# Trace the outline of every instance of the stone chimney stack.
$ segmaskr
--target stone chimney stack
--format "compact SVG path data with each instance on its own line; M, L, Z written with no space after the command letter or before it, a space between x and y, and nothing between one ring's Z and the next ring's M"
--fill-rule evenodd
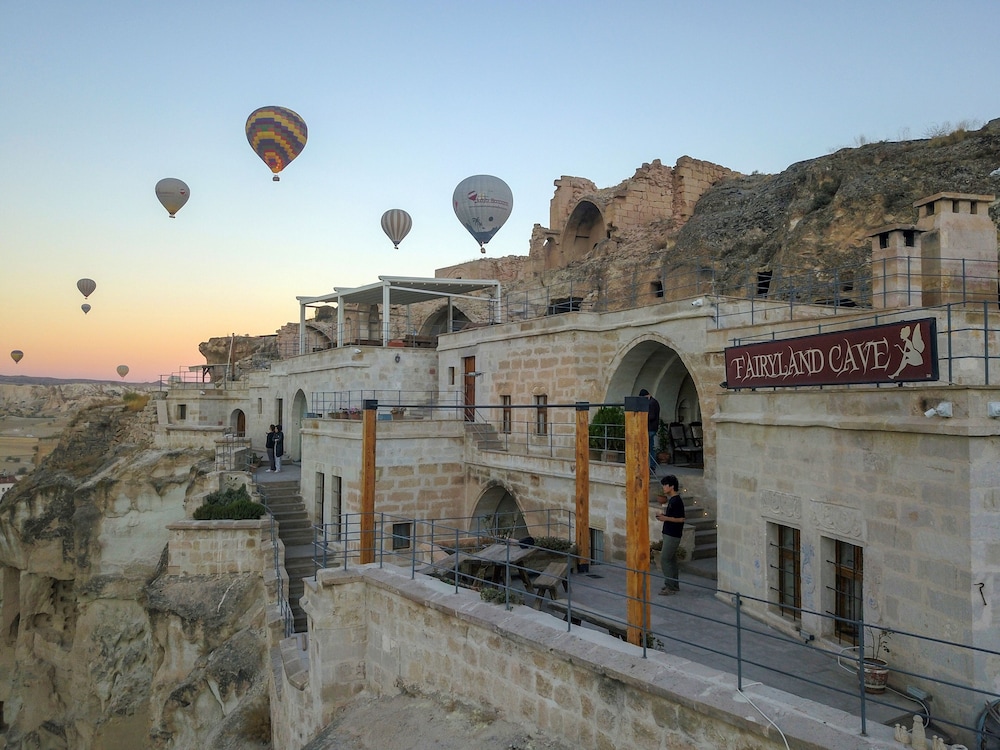
M921 231L920 244L922 272L923 305L928 306L949 303L987 301L996 304L998 299L997 229L987 211L995 196L944 192L917 201L914 205L918 210L917 229Z

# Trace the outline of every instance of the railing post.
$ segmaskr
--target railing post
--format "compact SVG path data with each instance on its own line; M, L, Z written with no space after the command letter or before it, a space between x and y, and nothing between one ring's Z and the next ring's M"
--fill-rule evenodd
M576 462L575 485L575 538L580 572L589 572L590 547L589 540L589 489L590 485L589 442L589 416L590 406L589 402L576 402L576 425L575 446Z
M863 618L859 618L855 624L858 640L857 668L859 688L860 702L861 736L867 736L866 711L866 701L864 677L865 645L865 631Z
M741 617L742 602L740 592L735 593L735 604L736 610L735 614L736 626L736 648L737 652L736 656L737 668L737 687L741 692L743 688L742 677L742 640Z
M643 573L649 570L649 453L647 423L649 400L644 397L625 397L625 461L626 503L627 572L627 631L628 641L633 645L639 645L640 636L648 629L650 617L647 592L643 590L648 584L648 578Z
M364 401L362 440L361 493L361 546L359 562L363 564L374 562L375 485L376 421L378 402L373 399Z

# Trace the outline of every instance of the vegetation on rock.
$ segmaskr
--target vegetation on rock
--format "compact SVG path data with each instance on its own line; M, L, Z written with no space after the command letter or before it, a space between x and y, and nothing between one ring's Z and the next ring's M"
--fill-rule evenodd
M193 516L195 520L236 520L257 519L266 513L266 509L262 504L252 501L245 485L241 485L238 489L229 488L211 493L205 497L203 505L194 511Z

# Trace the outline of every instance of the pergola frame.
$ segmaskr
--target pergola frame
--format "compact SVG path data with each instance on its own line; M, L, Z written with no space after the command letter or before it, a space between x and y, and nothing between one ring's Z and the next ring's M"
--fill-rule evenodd
M313 297L297 296L300 307L299 336L299 352L304 353L306 345L306 308L325 303L335 303L337 308L337 348L344 346L344 314L346 304L369 305L382 305L382 347L388 347L390 327L390 313L392 305L407 305L446 297L448 305L448 331L452 330L454 305L452 300L459 299L485 300L483 296L475 296L471 293L491 289L494 306L494 316L499 313L501 301L501 286L498 280L472 279L457 279L379 276L379 281L362 287L346 288L336 287L332 293Z

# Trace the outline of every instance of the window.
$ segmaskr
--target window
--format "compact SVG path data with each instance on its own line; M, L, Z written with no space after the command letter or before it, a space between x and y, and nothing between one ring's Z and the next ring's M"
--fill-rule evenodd
M325 474L322 472L315 472L315 482L314 501L315 505L313 523L317 524L324 527L326 523L325 488Z
M590 546L590 562L598 564L604 561L604 531L593 528L589 528Z
M904 230L904 245L907 247L915 247L915 239L916 233L912 230Z
M975 201L971 201L970 204L970 215L974 215L978 214L978 203Z
M934 202L930 202L926 204L926 215L929 216L934 215L935 211L935 206Z
M664 298L664 292L663 283L659 280L651 283L651 290L653 297L658 298Z
M887 232L879 233L879 246L882 250L888 248L889 242L889 235Z
M833 541L833 560L827 560L827 564L832 570L833 589L832 593L833 611L828 613L837 617L834 627L834 634L840 640L856 645L858 636L856 622L863 617L863 552L862 548L840 541Z
M952 200L952 212L955 213L960 213L960 201L956 200Z
M178 421L186 420L186 414L187 410L186 408L186 404L177 404L177 417Z
M343 542L343 534L341 517L342 507L341 491L342 485L342 478L338 476L331 476L330 487L330 510L326 518L327 524L324 528L330 541Z
M769 530L772 535L770 561L773 578L771 589L776 595L780 614L797 621L801 619L801 606L800 529L774 524L769 524Z
M547 422L547 395L535 395L534 402L536 406L536 418L535 431L536 435L543 436L548 435Z
M512 420L511 395L502 395L501 398L502 408L501 429L501 433L506 434L510 434L512 431Z
M262 408L263 410L262 402L262 398L258 398L257 401L258 415L262 415Z
M756 296L761 297L766 297L768 296L770 284L772 279L772 271L768 270L766 271L759 271L757 274L757 285Z
M448 368L448 384L453 386L455 383L455 372L456 368L452 366Z
M392 550L398 550L409 549L411 545L411 525L408 521L403 523L394 523L392 526Z

